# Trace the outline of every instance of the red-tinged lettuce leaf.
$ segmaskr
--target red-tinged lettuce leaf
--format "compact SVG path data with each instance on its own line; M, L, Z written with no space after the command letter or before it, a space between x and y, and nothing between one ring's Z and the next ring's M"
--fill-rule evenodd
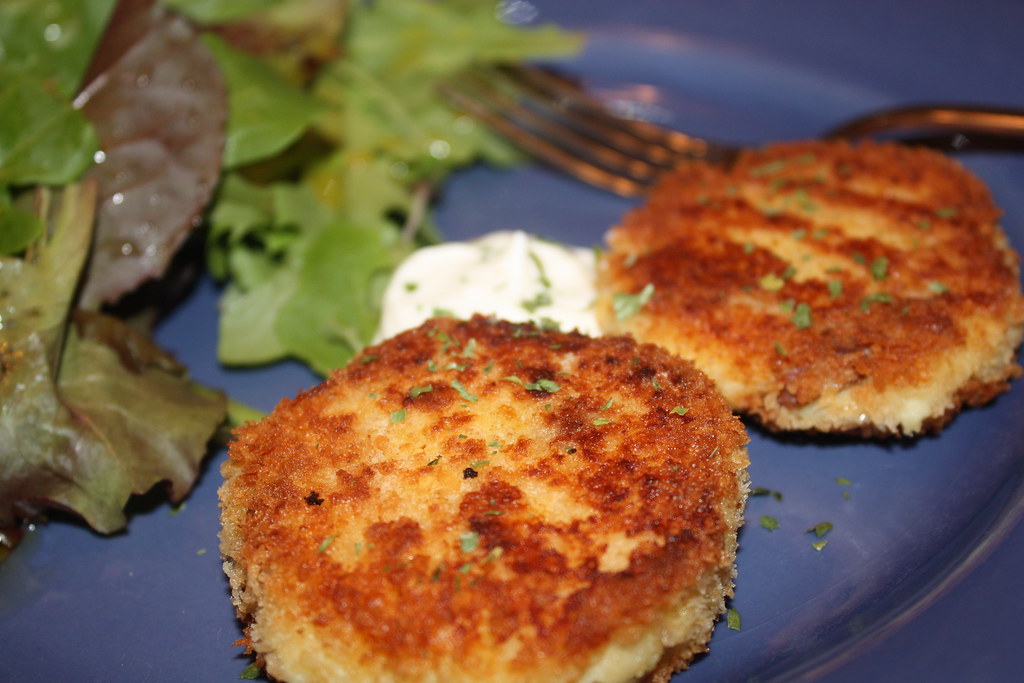
M75 445L76 463L80 472L96 475L53 494L47 500L73 509L98 531L109 532L123 528L125 521L122 511L131 494L146 492L158 483L167 482L171 500L178 503L191 490L209 441L226 416L226 401L223 395L191 382L183 368L132 327L115 318L78 311L69 335L58 383L59 394L79 428Z
M42 239L28 248L24 259L0 258L0 435L0 530L45 507L59 507L75 512L101 533L116 531L126 523L122 510L129 497L167 481L175 501L185 495L192 485L210 438L225 416L225 397L190 382L183 368L137 330L110 316L80 311L69 313L92 235L95 195L93 184L67 187L62 193L37 192L36 209L48 227Z
M100 199L94 250L82 294L82 306L89 309L115 301L145 281L162 276L175 252L198 223L219 177L227 111L227 96L223 78L215 60L189 23L150 0L122 0L117 6L87 74L84 88L75 101L92 123L100 139L104 158L88 174L99 181Z

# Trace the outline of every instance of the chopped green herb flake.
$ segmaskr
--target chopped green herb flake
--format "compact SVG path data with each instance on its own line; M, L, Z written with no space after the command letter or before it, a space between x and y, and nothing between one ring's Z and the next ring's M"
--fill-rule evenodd
M520 385L521 386L526 386L522 379L517 376L508 376L501 378L503 382L504 381L512 382Z
M779 528L779 524L778 520L774 517L765 515L761 515L759 519L760 526L768 530L773 531Z
M633 267L636 264L638 257L637 253L631 252L624 258L623 263L624 267L629 268Z
M479 534L470 530L460 535L460 547L463 552L469 553L475 551L479 544Z
M780 502L783 500L783 496L781 492L761 487L755 487L750 492L749 496L770 496Z
M405 420L407 415L407 412L405 408L403 408L390 413L390 419L391 423L399 423Z
M434 308L432 311L432 317L456 318L455 313L448 309L438 308Z
M726 619L727 627L732 630L741 630L741 620L739 612L734 608L730 608L727 610Z
M542 378L534 382L525 384L525 388L531 391L543 391L549 393L554 393L560 390L560 385L549 379Z
M657 380L657 378L652 378L652 384L653 388L657 390L661 390L663 388Z
M811 326L812 322L812 318L810 306L806 303L802 302L796 306L792 319L795 326L799 329L805 329Z
M930 230L931 226L931 221L927 219L919 219L915 224L920 230L925 231Z
M854 252L852 255L852 259L859 264L866 265L867 261L866 257L862 254L858 252Z
M814 533L816 537L821 538L830 532L833 528L833 524L829 522L823 522L807 529L805 533Z
M754 167L749 170L749 175L754 178L762 177L776 173L784 169L788 164L788 160L784 159L780 159L778 160L770 161Z
M654 293L654 284L648 283L637 294L619 293L613 294L613 309L617 320L623 321L635 316L649 301L652 297Z
M463 399L471 402L475 402L479 400L477 396L470 394L462 384L457 380L453 380L449 385L458 392Z
M949 288L941 282L931 281L928 286L930 291L937 294L943 294L949 291Z
M957 207L953 206L948 206L936 209L934 213L938 217L944 219L950 219L955 217L958 213Z
M880 257L871 262L870 269L872 275L875 280L880 281L884 280L888 277L889 260L885 257Z
M614 398L610 398L599 410L604 411L610 408L614 403Z
M442 455L440 454L427 463L427 465L432 467L438 465L442 457Z
M843 486L847 486L852 485L852 481L844 477L836 477L835 481L839 484Z
M828 540L823 540L812 543L812 547L817 551L821 551L828 544Z
M454 370L457 371L463 371L469 367L470 367L471 363L465 363L461 364L453 362L450 362L443 367L443 370L448 371Z
M360 362L363 364L367 364L377 360L380 356L370 354L360 357Z
M839 298L842 294L843 290L843 285L841 281L837 279L830 279L827 284L830 297L833 299Z
M554 302L549 293L541 291L531 299L522 301L520 305L529 313L534 313L538 309L542 307L551 305Z
M768 291L775 292L781 290L785 283L784 279L773 273L770 273L760 278L759 283L760 287Z
M773 347L778 354L782 356L787 356L788 352L786 348L778 341L773 341L772 343Z
M503 548L500 546L496 546L489 551L483 560L484 564L496 561L503 555ZM500 511L489 511L496 513L500 514Z
M331 535L323 539L317 548L316 552L319 554L325 552L329 547L337 536Z
M602 426L611 423L611 420L607 418L596 418L591 422L596 426Z
M428 360L427 365L427 367L428 371L432 372L436 372L438 371L438 367L435 362L436 361L430 360Z
M863 313L869 310L871 303L892 303L892 295L886 292L875 292L877 293L870 294L866 296L861 300L860 309Z
M755 245L750 241L744 243L742 249L745 254L752 254L755 249Z
M482 460L478 461L472 462L470 464L471 467L479 467L486 466L490 464L490 460ZM500 446L500 444L492 446L496 448Z
M413 292L419 287L418 283L414 282L408 282L404 284L405 291L409 292Z
M250 664L239 674L238 678L244 680L254 680L258 678L262 675L262 669L255 662Z
M426 385L413 387L410 391L410 398L414 399L421 395L430 392L434 389L431 383Z
M541 286L545 288L551 288L552 284L548 277L547 277L543 263L539 256L534 251L529 251L528 256L533 262L538 271L538 275Z
M477 344L475 338L471 338L467 343L461 355L466 358L470 358L474 357Z
M790 237L795 240L803 240L806 236L807 232L806 229L800 228L791 232Z
M689 408L685 408L681 406L677 405L677 406L673 407L670 412L677 415L683 416L689 412Z

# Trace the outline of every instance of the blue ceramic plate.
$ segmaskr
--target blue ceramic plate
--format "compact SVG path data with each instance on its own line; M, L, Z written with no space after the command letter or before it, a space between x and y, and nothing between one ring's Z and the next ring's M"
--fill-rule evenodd
M1024 382L986 408L964 412L940 436L889 444L780 438L752 430L752 484L782 493L782 497L752 497L741 541L735 608L743 618L740 631L718 626L709 652L678 681L791 680L1010 680L1021 670L1024 588L1015 573L1024 560L1024 525L1020 524L1024 467ZM567 65L604 98L640 105L649 116L692 133L746 143L814 136L845 117L876 107L917 101L956 100L1024 106L1019 28L1024 25L1024 6L1013 2L774 2L541 0L514 4L518 12L590 33L587 51ZM219 466L224 453L212 455L194 492L180 510L149 498L138 501L127 533L103 539L72 521L57 520L33 532L0 571L0 679L16 681L234 681L250 661L233 642L240 637L217 552ZM541 167L509 171L475 170L459 176L449 187L437 217L447 237L458 240L496 229L523 229L582 245L593 245L631 203L575 183ZM259 371L229 372L215 364L216 290L206 281L160 331L160 341L191 367L194 376L264 410L317 381L306 370L287 364ZM1004 225L1015 247L1024 250L1024 155L968 153L961 160L986 180L1005 212ZM825 549L815 551L808 528L825 521L834 524ZM756 523L761 515L774 516L781 526L770 532Z

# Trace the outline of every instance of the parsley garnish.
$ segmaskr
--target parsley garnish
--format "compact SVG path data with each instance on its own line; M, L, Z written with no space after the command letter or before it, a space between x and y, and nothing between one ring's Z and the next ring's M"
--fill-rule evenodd
M681 406L677 405L671 409L670 413L676 414L682 416L689 412L689 408L685 408Z
M403 408L390 413L390 419L391 423L399 423L405 420L407 415L407 412L405 408Z
M561 386L552 380L541 378L535 382L524 384L525 388L532 391L543 391L549 393L553 393L560 390Z
M811 311L810 307L807 303L801 302L796 307L792 318L793 322L798 329L805 329L811 326Z
M475 551L479 544L479 536L476 532L471 531L460 534L460 547L463 552L469 553Z
M861 300L860 309L863 313L869 310L871 303L892 303L892 295L886 292L875 292L877 293L870 294L866 296Z
M425 385L413 387L410 391L410 398L414 399L421 395L432 391L434 387L430 384Z
M613 309L617 320L623 321L632 317L638 313L649 301L654 293L654 284L648 283L641 291L635 294L621 293L621 292L613 294Z
M814 533L817 538L821 538L830 532L833 528L833 524L830 522L822 522L807 529L805 533Z
M730 608L727 610L726 619L727 627L732 630L741 630L741 621L739 612L735 608Z
M449 385L458 392L463 399L471 402L475 402L479 400L479 398L469 393L463 385L457 380L453 380Z
M262 673L262 668L258 666L255 662L251 663L239 674L238 678L244 680L256 680Z
M759 519L760 526L768 530L773 531L780 527L778 520L774 517L765 515L761 515Z
M785 283L784 279L773 273L770 273L760 278L759 283L762 289L773 292L781 290Z
M843 291L843 285L841 281L837 279L830 279L827 284L829 293L831 298L835 299L840 297Z
M325 552L332 543L336 537L335 535L330 535L323 539L317 548L316 552L319 554Z
M949 287L940 282L931 281L928 286L930 291L937 294L943 294L949 291Z
M885 257L880 257L871 262L870 269L872 275L875 280L880 281L885 280L888 274L889 260Z
M764 496L769 495L776 500L781 502L783 500L783 496L781 492L761 487L755 487L750 492L749 496Z
M602 426L611 423L611 420L607 418L596 418L591 422L596 426Z

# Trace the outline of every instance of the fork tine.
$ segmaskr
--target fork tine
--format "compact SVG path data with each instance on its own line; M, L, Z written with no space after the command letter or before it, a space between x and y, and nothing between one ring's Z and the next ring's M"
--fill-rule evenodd
M573 116L575 123L594 135L626 153L650 160L652 163L669 168L679 163L681 159L703 159L718 152L707 141L642 120L622 117L610 112L604 103L589 94L575 82L544 69L522 65L504 65L497 67L508 79L550 101L567 116Z
M627 197L642 196L663 168L624 154L580 132L549 106L549 100L529 97L521 87L504 79L500 72L479 69L463 74L458 80L442 84L442 93L454 103L530 154L588 183Z

